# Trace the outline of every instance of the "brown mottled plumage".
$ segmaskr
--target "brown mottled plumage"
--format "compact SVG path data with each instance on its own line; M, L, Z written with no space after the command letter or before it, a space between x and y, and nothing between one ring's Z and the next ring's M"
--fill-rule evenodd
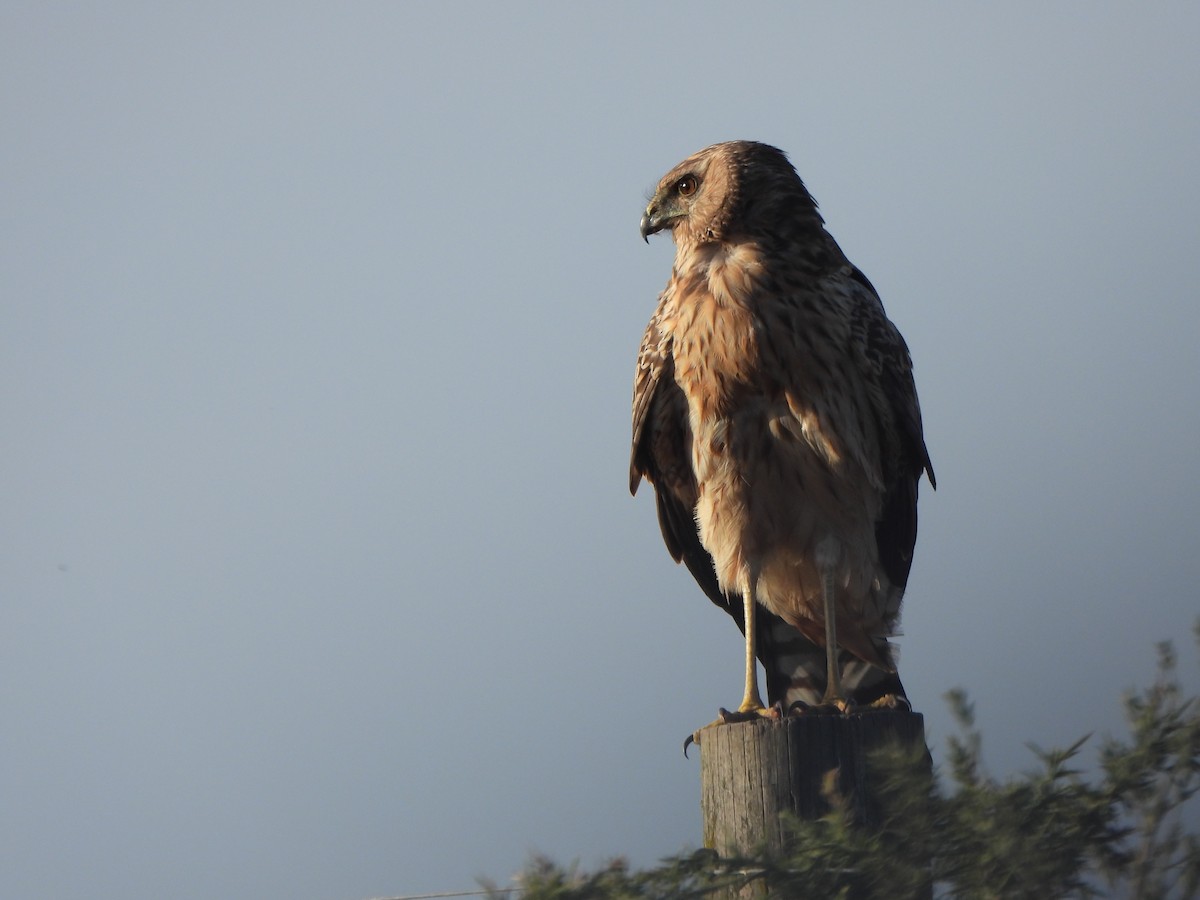
M894 632L915 543L917 486L923 471L934 484L906 345L867 279L851 264L826 230L816 204L782 152L763 144L741 141L713 145L686 159L663 177L642 218L642 236L670 228L677 247L674 269L642 340L635 379L630 487L634 492L643 476L654 483L663 538L672 557L685 563L710 598L733 616L747 637L747 681L742 714L761 711L753 662L756 653L766 668L769 701L789 707L795 702L868 703L903 694L887 637Z

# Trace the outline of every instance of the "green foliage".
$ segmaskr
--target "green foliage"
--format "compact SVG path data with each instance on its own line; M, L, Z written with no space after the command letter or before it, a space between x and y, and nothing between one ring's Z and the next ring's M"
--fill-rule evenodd
M633 871L619 859L592 873L535 858L521 875L519 893L509 895L490 885L490 896L542 900L684 900L741 895L892 900L935 896L979 900L1109 897L1129 897L1138 900L1184 900L1200 896L1200 835L1187 829L1188 802L1200 789L1200 698L1185 697L1176 675L1176 658L1170 644L1159 644L1159 668L1154 684L1124 700L1130 735L1125 741L1107 738L1100 747L1098 776L1089 781L1075 763L1087 737L1065 749L1046 750L1030 745L1039 765L1035 771L1001 782L987 775L982 764L982 740L965 694L956 690L946 695L961 732L949 740L946 776L932 776L926 756L892 748L873 756L871 792L875 812L869 827L855 821L852 804L828 781L828 813L815 821L789 820L786 851L722 859L710 850L681 854L648 871Z
M1111 877L1126 879L1131 896L1142 898L1191 898L1200 894L1200 835L1187 832L1183 816L1184 805L1200 790L1200 699L1184 696L1175 675L1176 659L1170 643L1159 644L1159 676L1149 690L1126 698L1126 713L1132 733L1128 742L1106 739L1100 751L1106 786L1130 830L1130 841L1104 871ZM1195 632L1200 643L1200 621Z

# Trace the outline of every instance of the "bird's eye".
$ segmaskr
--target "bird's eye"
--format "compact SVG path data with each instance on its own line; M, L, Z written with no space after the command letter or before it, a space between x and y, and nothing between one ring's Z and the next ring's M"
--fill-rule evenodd
M699 185L699 180L693 175L687 175L680 179L676 184L676 190L679 195L683 197L689 197L695 193Z

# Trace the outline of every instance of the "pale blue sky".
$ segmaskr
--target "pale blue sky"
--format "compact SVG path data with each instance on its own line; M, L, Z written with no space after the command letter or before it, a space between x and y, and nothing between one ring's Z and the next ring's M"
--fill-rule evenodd
M962 685L976 701L992 767L1004 773L1030 764L1024 741L1063 745L1090 731L1119 730L1119 693L1153 674L1155 640L1176 639L1190 683L1198 681L1188 631L1198 611L1200 179L1200 8L1193 4L682 5L102 4L7 3L0 13L0 406L3 454L0 580L0 896L349 899L471 887L480 873L505 881L532 849L590 864L617 853L642 864L700 842L698 763L679 756L682 737L740 695L741 638L662 549L650 494L627 497L629 406L635 349L673 256L666 236L643 246L636 229L647 189L680 158L719 139L763 139L788 151L847 254L870 276L911 347L940 491L922 493L921 532L905 610L901 670L939 758L951 724L941 694Z

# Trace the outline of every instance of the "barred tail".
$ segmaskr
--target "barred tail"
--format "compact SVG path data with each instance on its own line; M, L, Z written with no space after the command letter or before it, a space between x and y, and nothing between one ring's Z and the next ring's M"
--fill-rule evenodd
M826 656L824 648L807 639L796 629L777 617L769 614L761 617L758 632L758 656L765 669L768 700L771 705L780 704L786 712L796 704L816 705L821 702L826 686ZM858 706L868 706L885 697L891 696L906 701L906 696L897 672L884 669L866 662L848 651L841 650L839 658L843 692ZM874 642L881 658L895 662L896 648L883 638L875 638Z

